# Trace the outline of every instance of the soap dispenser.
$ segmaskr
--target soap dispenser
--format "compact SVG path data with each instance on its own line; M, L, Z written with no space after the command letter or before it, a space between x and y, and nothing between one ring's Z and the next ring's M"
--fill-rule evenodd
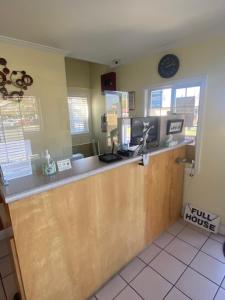
M48 151L49 150L45 150L45 155L44 160L45 160L43 164L42 169L43 175L51 175L56 173L56 164L54 160L50 158L52 157L50 155Z

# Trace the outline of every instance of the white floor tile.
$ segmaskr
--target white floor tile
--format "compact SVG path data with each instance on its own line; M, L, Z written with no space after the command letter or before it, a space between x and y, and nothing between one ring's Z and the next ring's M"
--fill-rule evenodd
M189 222L187 227L191 229L195 230L207 236L208 237L209 237L211 233L208 231L202 228L196 226L190 223Z
M6 300L6 299L3 288L1 281L0 282L0 299L2 300Z
M174 237L172 234L165 232L159 236L154 242L155 244L161 248L165 248L170 242Z
M171 226L169 228L167 231L172 234L175 235L176 235L181 232L185 225L178 221L179 222L177 222Z
M225 298L225 290L221 288L220 288L214 300L224 300Z
M218 286L199 274L189 268L188 268L181 277L176 285L179 289L192 299L195 300L212 300L216 293L218 288Z
M189 300L189 298L187 297L176 288L174 287L165 298L165 300Z
M16 275L14 274L12 274L8 276L3 279L3 283L6 293L7 299L13 299L14 295L18 292L18 289L16 279Z
M126 282L119 276L117 275L111 279L103 288L96 293L97 299L100 300L111 300L116 296L117 296L122 289L126 286Z
M0 258L0 273L2 277L2 278L14 272L14 266L12 257L10 255Z
M10 248L8 240L1 240L0 243L0 257L2 257L10 254L11 250L10 252Z
M128 286L114 299L119 300L141 300L141 297L130 287Z
M189 264L196 254L197 254L198 250L192 246L181 240L176 238L176 239L171 242L165 249L165 250L173 255L186 264Z
M140 259L136 258L135 258L120 272L120 275L128 282L129 282L146 266Z
M146 300L153 300L151 299L158 300L162 300L171 288L173 286L155 272L149 267L146 267L131 283L132 287Z
M225 264L222 263L207 255L200 251L197 255L196 257L191 264L191 267L200 273L219 285L220 285L225 275Z
M179 222L185 226L189 223L187 222L182 218L181 218L177 221Z
M221 285L222 288L225 289L225 277Z
M212 234L211 233L210 238L217 241L221 243L224 243L225 241L225 236L220 234Z
M172 256L163 251L151 262L150 266L159 273L170 282L173 284L175 284L178 279L184 271L186 267L187 266L176 259Z
M223 245L220 243L211 239L209 239L205 244L201 250L206 253L219 260L224 263L225 263L225 258L223 254Z
M155 258L161 250L159 247L153 244L151 244L151 245L143 250L138 256L139 257L146 263L148 264L151 260Z
M178 235L179 238L189 243L195 247L197 248L201 248L203 244L204 244L208 237L205 235L197 231L187 227L185 227L183 231Z

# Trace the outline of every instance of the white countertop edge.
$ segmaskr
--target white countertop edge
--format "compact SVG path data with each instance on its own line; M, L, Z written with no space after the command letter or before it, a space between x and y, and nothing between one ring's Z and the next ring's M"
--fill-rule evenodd
M9 204L9 203L29 197L52 189L57 188L64 185L81 180L91 176L93 176L103 172L108 171L121 166L135 162L139 161L141 160L141 156L137 156L137 157L132 158L106 165L100 168L96 169L77 175L62 179L52 183L49 183L45 185L29 190L16 194L11 195L4 198L5 202L5 203Z
M81 180L91 176L93 176L103 172L108 171L121 166L135 162L141 161L142 157L143 156L136 156L138 157L129 158L110 164L106 164L105 166L92 170L73 176L40 186L17 194L10 195L5 197L3 193L2 194L4 201L8 204L18 200L22 200L23 199L34 195L37 194L48 191L52 189L57 188L64 185ZM185 141L183 142L178 144L174 146L161 149L153 151L153 152L147 154L149 157L153 156L182 147L191 143L193 141ZM151 159L150 162L148 163L151 163Z

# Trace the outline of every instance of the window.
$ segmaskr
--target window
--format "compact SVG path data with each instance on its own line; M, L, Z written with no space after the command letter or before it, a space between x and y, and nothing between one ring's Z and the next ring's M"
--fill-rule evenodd
M167 115L168 108L169 110L171 106L171 93L172 89L165 89L167 88L163 89L155 90L151 91L151 96L149 108L149 115L156 116Z
M31 140L34 136L30 135L35 132L35 137L36 139L36 133L40 131L40 120L36 98L31 96L23 98L21 102L0 99L0 161L1 171L4 175L4 179L7 180L18 178L32 174L32 169L31 160L37 158L39 154L32 154Z
M184 86L171 85L170 87L149 90L148 97L148 101L147 114L151 116L165 116L171 113L176 113L185 115L185 134L186 138L190 138L195 139L197 134L198 118L199 109L200 89L200 84L196 84Z
M26 160L31 157L31 148L30 141L25 139L25 134L40 131L40 120L39 116L38 109L35 97L23 97L22 101L18 102L10 100L9 101L0 99L0 164L22 161Z
M106 109L107 127L107 144L108 146L112 146L113 141L117 143L118 141L117 126L118 128L118 118L123 117L128 117L129 115L129 103L128 92L105 92Z
M201 147L203 139L203 131L204 109L205 90L206 82L206 77L199 77L201 78L196 78L171 82L165 86L159 86L155 88L149 89L145 91L146 98L145 115L149 116L153 115L158 116L174 113L185 114L185 122L184 126L185 132L185 137L194 140L195 146L195 174L198 174L200 169L201 155Z
M82 134L89 133L89 124L88 101L88 97L82 96L76 96L72 97L68 97L69 114L70 120L70 128L71 134Z

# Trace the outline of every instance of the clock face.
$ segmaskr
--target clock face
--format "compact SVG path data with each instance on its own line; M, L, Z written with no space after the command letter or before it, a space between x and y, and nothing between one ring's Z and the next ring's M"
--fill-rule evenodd
M165 78L169 78L174 76L177 72L179 68L179 60L177 56L172 54L168 54L164 56L163 56L160 61L158 65L158 71L161 77Z

